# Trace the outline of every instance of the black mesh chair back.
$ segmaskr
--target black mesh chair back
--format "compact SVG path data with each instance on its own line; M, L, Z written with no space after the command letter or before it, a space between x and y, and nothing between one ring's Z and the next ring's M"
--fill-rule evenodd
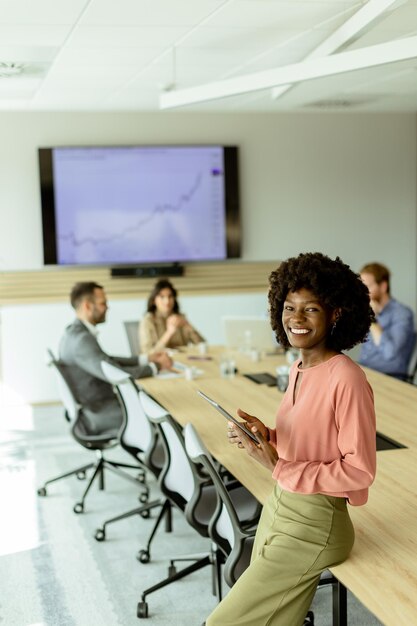
M122 428L120 432L120 442L123 448L136 459L145 470L149 470L154 476L158 477L165 462L165 455L163 447L158 439L156 429L148 418L139 399L139 390L135 382L128 373L102 360L101 366L103 373L110 384L112 384L121 404L124 419ZM139 549L138 558L142 563L150 562L150 551L151 543L161 520L165 518L167 531L171 531L171 515L170 504L163 499L159 498L148 502L149 490L147 486L140 496L139 500L143 504L105 521L102 526L96 529L95 535L96 541L105 541L107 529L110 524L138 515L144 518L149 517L151 510L158 507L162 508L145 548Z
M212 540L220 547L226 558L223 573L226 583L231 587L243 572L249 564L256 528L256 521L261 506L247 491L227 489L225 484L216 467L210 454L192 424L187 424L184 429L185 442L188 455L194 462L202 465L214 484L218 498L216 510L209 524L209 534ZM242 520L252 520L251 525L248 529L248 523Z
M158 442L156 430L146 415L139 398L139 389L131 376L122 370L108 363L103 361L101 365L103 372L107 379L113 386L120 400L124 416L124 420L120 435L120 442L122 446L156 476L158 476L164 464L164 456L162 447Z
M195 528L202 536L208 536L208 525L215 508L216 500L215 491L210 481L199 473L187 454L181 427L169 414L169 413L142 390L139 393L139 397L146 414L152 423L158 428L165 451L167 462L159 477L159 486L161 490L171 502L183 512L189 524Z
M187 454L181 428L163 407L141 389L139 396L145 412L150 420L158 430L166 454L166 462L158 478L159 487L166 498L173 506L182 511L188 523L203 537L208 537L208 527L210 520L214 513L217 500L214 486L207 475L202 475ZM171 558L168 573L168 577L143 591L137 610L138 617L148 617L148 604L145 598L150 594L206 566L211 566L212 574L212 592L221 599L220 554L216 549L210 548L206 553L176 556ZM175 564L178 561L191 561L191 564L177 571Z
M38 490L38 495L47 496L47 485L75 474L79 478L85 478L87 470L92 469L92 475L80 499L73 507L74 513L83 513L85 499L94 481L98 477L100 490L104 490L104 469L108 469L122 477L137 482L133 477L120 468L127 468L142 471L139 466L112 461L104 457L104 451L119 444L118 429L98 434L91 434L84 420L83 408L76 398L71 388L70 379L67 372L68 367L53 355L52 350L48 349L47 353L49 366L53 368L56 378L60 398L64 407L66 419L71 423L71 435L82 447L96 452L96 460L71 471L48 480Z
M210 525L218 505L217 491L210 475L198 464L191 460L187 452L182 428L163 407L141 389L139 396L145 411L150 419L159 430L168 460L159 477L159 484L162 491L173 504L183 512L188 523L203 537L210 537ZM187 555L171 559L168 578L143 592L141 601L138 605L138 617L147 617L148 606L145 600L147 595L207 565L211 565L212 577L212 591L220 600L222 595L221 568L224 553L212 542L210 551L202 555ZM242 505L241 512L248 525L253 525L253 521L258 518L260 506L237 481L229 480L227 487L233 493L232 497ZM173 563L183 560L194 560L193 564L177 572ZM249 507L244 499L248 494L250 501Z
M65 373L65 366L60 362L56 358L51 350L47 348L48 364L49 366L53 367L59 395L65 411L65 417L71 424L75 423L80 414L81 406L76 400L72 391L67 381L67 377Z

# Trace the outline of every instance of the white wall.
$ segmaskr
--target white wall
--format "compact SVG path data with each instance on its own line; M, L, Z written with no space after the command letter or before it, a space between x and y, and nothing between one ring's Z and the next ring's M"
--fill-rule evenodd
M52 145L221 142L240 145L243 239L243 257L248 260L282 259L299 252L320 250L333 256L338 254L357 271L364 262L376 260L386 263L393 272L393 294L416 310L416 171L416 116L411 114L337 114L274 114L104 113L0 113L0 270L39 269L42 265L42 250L37 147ZM5 382L25 391L28 400L50 399L53 392L40 367L45 346L55 344L71 313L66 304L3 307L1 320L2 374ZM239 297L187 298L190 318L212 342L220 339L215 323L220 308L228 307L231 314L252 308L254 313L264 312L264 296L243 295ZM103 329L103 346L115 352L125 341L117 322L139 309L140 302L112 303L114 311Z

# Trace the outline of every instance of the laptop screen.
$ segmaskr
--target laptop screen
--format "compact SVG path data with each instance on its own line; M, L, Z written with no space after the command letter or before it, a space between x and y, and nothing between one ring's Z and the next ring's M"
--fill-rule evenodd
M241 349L253 348L264 351L271 351L276 349L278 344L271 328L269 320L260 316L223 316L222 320L223 324L225 343L226 347Z

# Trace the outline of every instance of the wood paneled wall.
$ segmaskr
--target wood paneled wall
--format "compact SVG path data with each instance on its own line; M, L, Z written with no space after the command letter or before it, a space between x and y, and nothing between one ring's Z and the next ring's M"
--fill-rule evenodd
M40 270L0 272L0 305L64 301L68 299L69 292L75 282L93 280L103 285L109 298L127 299L147 297L157 278L112 277L109 268L62 268L52 267ZM235 262L186 264L183 276L172 278L181 295L267 291L269 273L279 265L278 261L247 262L239 261Z

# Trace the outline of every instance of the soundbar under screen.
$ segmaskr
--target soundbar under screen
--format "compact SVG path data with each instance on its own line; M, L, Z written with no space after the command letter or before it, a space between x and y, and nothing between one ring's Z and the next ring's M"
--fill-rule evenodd
M127 146L123 147L66 147L40 150L41 170L46 168L41 163L49 163L49 207L46 212L43 205L44 237L49 227L49 245L52 237L54 250L52 257L45 249L45 261L62 265L154 263L205 260L221 260L227 258L227 224L225 172L226 166L225 151L230 149L220 146ZM49 219L54 226L54 236L49 225L44 222ZM48 193L42 193L42 205ZM49 159L41 154L49 151Z

